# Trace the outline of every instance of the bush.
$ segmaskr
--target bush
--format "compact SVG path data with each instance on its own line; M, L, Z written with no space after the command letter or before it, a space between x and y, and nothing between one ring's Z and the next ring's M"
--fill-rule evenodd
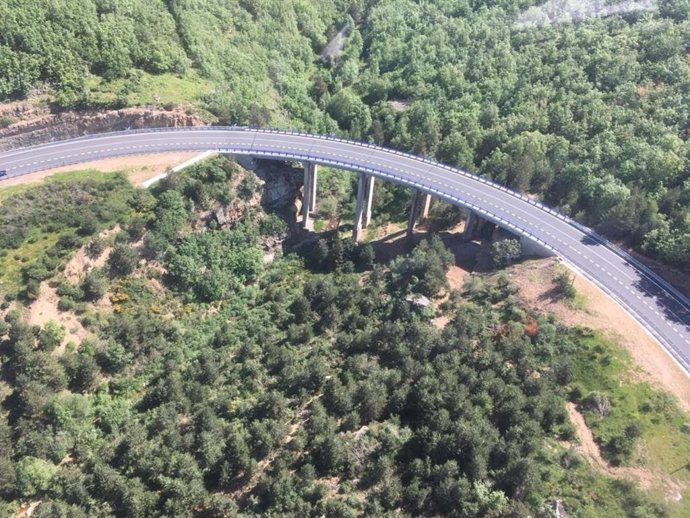
M16 471L17 483L20 494L25 498L29 498L49 489L52 480L56 473L58 468L44 459L28 456L21 459L17 464Z
M498 268L505 268L520 258L522 254L522 247L518 239L506 239L493 243L491 249L492 260L495 267Z
M259 232L261 236L274 236L278 237L284 235L286 228L285 222L276 214L268 214L259 220Z
M559 294L569 300L574 300L577 294L577 291L574 285L575 276L564 270L557 273L554 278L554 284L556 285L556 289Z
M411 253L403 257L398 258L391 262L390 267L393 283L396 288L411 292L416 292L431 297L438 295L441 290L448 287L446 276L447 269L454 263L454 256L445 246L440 238L434 235L431 239L422 241Z
M367 244L362 246L358 250L358 255L357 266L362 270L369 270L373 269L375 262L376 257L374 249L371 244Z
M255 238L248 227L240 227L231 231L212 231L186 236L171 253L167 263L170 281L180 290L192 292L197 299L207 302L223 298L231 291L247 282L254 281L262 268L262 256L255 243Z
M598 392L591 392L587 397L584 402L587 408L598 415L604 417L608 415L611 411L611 402L607 396Z
M65 328L55 321L51 320L46 323L39 336L39 343L42 350L51 351L56 347L60 345L65 337Z
M114 248L108 260L111 275L122 277L129 275L136 269L139 259L139 254L137 250L125 244L117 244Z
M89 258L95 259L101 256L104 251L106 246L106 242L102 239L96 238L90 241L86 248L86 253Z
M37 300L40 295L41 283L35 279L29 279L26 283L24 294L27 300L32 301Z
M84 300L89 301L97 301L105 295L108 285L107 279L101 270L95 269L88 273L84 279L81 286Z

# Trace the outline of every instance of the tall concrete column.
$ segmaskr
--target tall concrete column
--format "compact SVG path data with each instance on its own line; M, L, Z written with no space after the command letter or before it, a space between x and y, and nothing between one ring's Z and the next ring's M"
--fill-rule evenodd
M310 214L313 203L312 199L314 191L313 186L314 182L313 171L310 164L305 164L304 171L303 201L302 204L302 225L304 229L310 228Z
M415 190L413 193L408 221L407 232L407 237L409 238L413 235L414 231L414 227L417 220L417 215L419 203L419 199L421 194L419 191Z
M429 194L425 194L424 197L424 201L422 207L422 211L420 217L420 222L425 222L428 218L432 200L432 196Z
M318 171L318 164L310 162L307 167L311 170L310 175L310 186L311 194L310 198L311 202L310 209L312 212L316 212L317 189Z
M469 209L465 209L466 215L466 219L465 226L463 234L463 241L471 241L472 239L477 217L473 211Z
M357 191L353 227L353 239L355 242L359 240L362 228L364 207L367 176L363 173L358 173Z
M375 177L362 173L358 173L357 195L355 209L353 233L353 238L356 242L360 238L361 230L367 228L371 222L372 216L372 208Z
M372 216L372 210L374 187L375 181L375 177L367 174L367 182L365 188L366 203L365 201L366 208L364 214L363 224L363 228L367 228L371 222Z

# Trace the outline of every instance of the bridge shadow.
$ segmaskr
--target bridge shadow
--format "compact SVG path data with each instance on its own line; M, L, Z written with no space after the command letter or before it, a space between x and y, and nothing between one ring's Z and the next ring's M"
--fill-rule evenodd
M630 261L624 258L625 265L635 274L636 279L632 285L646 298L648 303L655 309L661 313L666 320L682 328L687 332L690 332L690 303L684 295L677 296L661 286L661 281L654 280L640 271L637 265ZM601 238L592 234L587 234L579 241L586 246L605 246Z
M690 307L683 301L661 287L658 283L643 275L639 275L639 279L634 282L634 286L641 291L648 300L657 307L666 319L679 327L683 328L686 332L690 333Z

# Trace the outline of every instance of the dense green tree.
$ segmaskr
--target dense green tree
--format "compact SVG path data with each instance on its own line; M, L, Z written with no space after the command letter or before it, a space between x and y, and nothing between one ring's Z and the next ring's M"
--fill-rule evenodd
M137 250L126 244L117 244L113 249L108 259L108 263L111 275L118 277L124 277L129 275L136 269L139 259L139 254Z

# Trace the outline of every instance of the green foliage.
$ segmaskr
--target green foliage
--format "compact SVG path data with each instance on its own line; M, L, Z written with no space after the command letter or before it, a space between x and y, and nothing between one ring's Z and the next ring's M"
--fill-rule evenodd
M56 347L60 345L65 336L65 328L58 323L50 319L44 326L39 337L40 348L46 351L51 351Z
M297 257L280 258L264 272L251 216L230 230L202 229L191 213L233 200L232 184L249 197L253 179L235 183L235 168L220 157L167 180L151 194L137 194L117 177L68 185L51 184L4 198L0 219L0 250L8 251L1 274L22 279L30 298L83 238L119 220L127 230L121 240L144 238L144 255L161 260L170 274L158 285L154 268L137 270L137 251L122 241L113 260L115 310L96 324L95 339L57 359L43 348L45 331L25 325L15 312L7 316L8 337L0 346L2 414L0 418L0 496L12 500L42 500L35 516L432 516L539 516L558 497L573 516L665 516L664 508L632 485L598 475L559 446L556 439L573 435L564 406L566 396L576 400L608 461L627 463L642 440L667 471L690 451L682 412L652 388L621 377L629 366L599 338L522 310L507 276L468 278L464 291L443 305L451 321L441 332L404 300L408 292L438 295L452 257L437 237L383 268L374 264L374 249L329 235L304 252L309 272ZM13 2L0 7L0 98L23 96L37 81L48 81L58 106L88 107L96 101L88 85L121 89L114 102L144 94L142 70L200 75L216 88L202 101L223 122L290 125L330 133L337 132L435 156L537 194L578 218L672 263L687 264L688 204L685 88L688 9L679 2L662 2L659 13L530 30L507 27L519 9L516 3L325 0L118 2L79 0L74 5L63 2ZM343 22L353 29L340 61L315 65L315 54ZM377 211L398 214L409 198L404 189L387 185L377 191ZM346 174L332 181L323 176L337 216L351 195ZM63 296L97 298L104 281L95 273ZM282 232L270 219L258 228L265 235ZM500 254L515 257L514 245L506 243ZM375 267L363 279L352 272Z
M333 96L328 106L328 112L351 137L359 139L368 131L372 121L369 109L363 101L351 89L343 89Z
M492 260L495 267L498 268L505 268L519 259L522 255L522 248L520 242L516 239L509 238L498 241L492 244L491 249Z
M283 236L287 227L285 221L281 217L276 214L268 214L259 220L259 234L262 236Z
M407 291L437 293L453 258L437 237L424 242L385 269L378 267L361 279L347 265L355 260L369 268L374 259L371 246L358 247L333 235L315 247L331 274L309 273L294 256L283 257L263 272L254 229L242 221L231 230L185 229L172 236L174 247L164 260L170 274L164 294L140 274L114 281L115 311L98 322L98 339L83 341L78 349L66 351L59 360L35 345L46 333L23 323L17 312L7 317L9 339L0 352L9 367L2 374L15 393L6 399L8 426L0 419L0 491L4 497L41 499L42 513L70 513L76 516L181 516L195 509L249 515L347 516L351 515L454 516L460 506L467 517L496 516L515 511L536 513L570 479L576 489L604 483L581 464L548 458L544 444L569 432L564 402L572 383L580 383L578 334L538 317L535 334L526 334L525 314L514 307L514 291L505 276L470 283L465 300L446 303L451 321L442 332L409 308ZM660 517L663 513L633 489L607 489L604 509L614 513L628 506ZM623 458L648 431L628 424L604 437L611 455ZM588 505L588 492L568 488L568 510ZM323 482L338 477L343 499L331 499ZM231 486L247 492L248 497L233 502L220 496ZM661 400L650 400L649 413L674 410ZM90 290L83 286L61 286L58 291L78 296ZM214 300L218 294L224 300L210 308L193 300Z
M3 201L0 213L0 254L7 253L5 257L0 256L0 280L7 286L25 287L25 296L32 300L37 296L40 282L53 276L57 267L67 259L68 255L82 245L82 238L73 231L77 229L87 230L84 221L90 221L88 234L92 234L129 217L137 203L136 191L123 175L102 174L92 179L80 177L74 180L56 179L23 191Z
M381 0L264 0L258 4L242 1L132 0L123 5L95 0L79 0L76 5L32 0L0 7L0 99L24 97L36 85L47 85L54 108L93 109L154 101L168 108L184 103L222 123L294 127L325 133L338 133L431 156L530 192L609 236L680 268L688 264L690 233L687 137L686 81L690 68L685 57L690 24L687 5L681 1L663 1L658 12L529 28L515 22L516 15L534 2L458 5L445 1L424 2ZM328 39L345 25L350 29L339 59L317 59ZM327 218L337 213L341 200L328 194L322 207ZM95 220L85 218L84 234L94 228ZM153 251L166 240L150 238Z
M574 300L577 295L577 291L574 285L575 276L567 271L565 268L556 273L553 280L557 291L559 294L569 300Z
M55 475L57 471L57 467L42 459L28 456L22 458L17 464L16 472L18 489L20 494L25 498L29 498L34 496L38 493L48 489L52 479Z
M445 246L438 236L434 236L430 239L422 241L413 251L410 255L395 259L390 266L393 285L406 292L420 293L429 297L437 296L443 289L447 289L448 285L445 273L454 262L454 258L452 254Z
M179 192L175 190L170 190L165 192L158 198L155 210L155 219L153 225L154 232L169 241L182 229L187 222L189 215L183 195Z
M108 259L108 264L111 275L118 277L124 277L133 273L139 261L139 254L137 250L127 244L121 243L114 247ZM98 286L91 283L98 283L97 279L89 279L89 286L98 290ZM90 295L94 295L92 292Z
M107 279L102 270L94 269L86 275L81 285L81 288L85 301L96 301L103 297L107 291L108 285Z
M246 283L253 282L261 271L262 257L256 246L256 236L245 227L240 229L193 234L182 239L170 254L167 260L167 266L171 281L175 286L184 291L190 290L198 300L211 301L223 298Z

